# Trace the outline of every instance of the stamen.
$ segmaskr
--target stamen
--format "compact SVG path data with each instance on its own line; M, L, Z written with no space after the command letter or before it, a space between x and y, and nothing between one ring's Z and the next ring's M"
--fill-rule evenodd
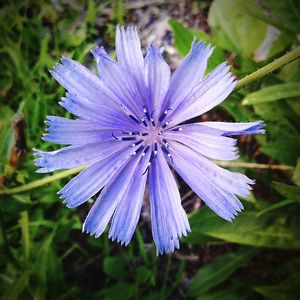
M165 124L164 124L160 127L164 128L162 129L166 128L171 121L173 119L168 120Z
M143 110L144 114L148 120L149 122L151 118L149 113L146 107L147 106L143 106Z
M152 125L154 128L156 125L155 120L154 122L153 115L154 111L153 110L150 117Z
M162 141L164 143L167 149L168 147L169 149L169 145L166 139L163 138Z
M127 116L138 124L142 123L137 119L137 118L132 115L129 115Z
M183 127L179 127L177 128L170 130L172 131L181 131L185 128Z
M159 122L162 122L166 116L166 115L173 109L169 108L167 109L161 114L159 118Z
M167 156L171 161L172 162L173 162L173 158L167 148L163 145L161 145L161 147L165 155L167 155Z
M114 139L119 140L128 141L132 140L136 140L136 137L135 136L123 137L116 137L112 131L112 135Z
M142 116L141 120L145 127L148 127L148 125L144 118Z
M130 147L134 147L144 142L144 140L140 140L135 143L131 145L130 146Z
M138 124L142 123L131 113L129 113L129 111L121 102L120 106L122 110L123 110L128 117Z
M151 153L149 161L147 165L147 167L143 173L142 175L143 175L148 171L151 164L155 159L157 156L157 143L154 144L154 149ZM149 145L148 147L150 148Z
M138 149L133 152L130 156L133 157L138 153L143 150L144 146L140 146Z

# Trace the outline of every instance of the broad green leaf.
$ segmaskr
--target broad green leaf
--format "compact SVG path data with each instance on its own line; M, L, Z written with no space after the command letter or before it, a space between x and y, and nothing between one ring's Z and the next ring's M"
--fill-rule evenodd
M300 30L299 31L300 17L300 5L298 0L272 1L274 0L264 0L264 4L272 14L272 18L276 20L282 26L288 30L296 34L299 34Z
M209 11L208 22L212 29L214 38L218 40L220 45L223 45L224 49L231 51L234 51L246 57L252 57L253 54L263 41L266 33L266 24L246 12L250 12L263 14L263 10L253 1L233 0L217 0L212 3Z
M300 234L300 230L297 224L297 219L291 216L288 221L286 214L272 213L265 214L259 217L256 216L256 212L250 210L240 213L232 223L226 221L222 219L209 209L205 207L190 217L190 222L192 230L186 241L195 243L197 235L202 235L211 236L229 242L260 247L291 249L296 249L300 248L300 240L295 238Z
M255 287L255 291L262 295L264 298L272 300L298 300L299 298L299 283L295 282L295 283L291 285L287 285L267 286L257 286Z
M256 92L250 93L246 96L242 102L243 105L250 105L269 102L275 101L277 100L300 96L300 83L292 82L290 83L286 83L270 86Z
M117 256L113 256L109 257L106 257L103 262L103 271L112 278L118 280L123 279L127 277L128 273L126 269L125 263L123 259L121 257Z
M299 186L295 186L289 185L283 183L277 182L273 182L273 185L278 193L287 198L291 199L300 200L300 188Z
M193 39L196 38L203 41L207 43L211 43L216 46L211 56L208 61L207 72L211 70L221 63L225 61L226 57L224 53L214 40L209 36L206 33L192 29L189 29L183 26L182 24L175 20L170 20L169 23L172 28L175 40L175 45L180 54L183 56L187 55L190 50Z
M297 203L300 204L300 200L294 199L286 199L274 204L268 206L264 208L258 213L255 215L258 217L266 213L283 207L288 205Z
M247 248L240 251L236 253L229 253L218 257L213 261L199 270L197 274L193 278L188 288L188 294L193 297L199 296L201 294L206 292L213 287L216 286L224 281L236 270L249 262L256 252L253 248Z
M120 299L124 300L135 299L134 294L135 296L136 290L136 286L133 284L128 282L120 281L112 286L101 291L101 294L104 295L98 299L116 300L120 300Z

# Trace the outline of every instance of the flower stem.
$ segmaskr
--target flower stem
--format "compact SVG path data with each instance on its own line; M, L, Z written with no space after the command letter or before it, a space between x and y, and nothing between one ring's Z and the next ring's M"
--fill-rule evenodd
M257 169L267 169L272 170L289 171L293 171L294 169L294 167L289 165L282 165L262 164L252 163L242 162L238 162L220 161L214 161L216 164L222 167L229 168L238 168Z
M300 57L300 47L298 47L277 59L271 63L246 76L237 83L235 87L235 91L261 78L279 68L287 64Z
M30 183L14 188L8 189L4 188L0 191L0 195L3 194L14 194L30 190L47 184L57 180L60 179L64 178L77 173L81 171L85 166L81 167L80 167L61 172L47 177L39 180L34 181Z

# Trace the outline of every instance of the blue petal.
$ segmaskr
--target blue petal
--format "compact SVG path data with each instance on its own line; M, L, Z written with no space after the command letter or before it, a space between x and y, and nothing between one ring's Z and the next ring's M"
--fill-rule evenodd
M231 221L234 217L243 207L242 205L235 195L247 197L251 188L248 184L254 184L254 182L244 175L240 173L232 172L221 168L203 157L199 154L185 146L175 142L170 142L170 147L174 161L173 165L175 169L186 182L205 203L220 216L225 219Z
M150 157L150 151L149 151L138 166L128 186L126 191L123 196L115 212L112 220L110 229L109 236L112 240L116 240L122 244L128 245L131 239L138 222L143 202L144 195L147 178L147 174L143 174L147 167L148 162Z
M182 63L177 69L172 76L169 90L166 97L165 102L163 106L163 110L170 108L174 109L180 102L184 100L187 96L193 89L201 81L207 66L207 61L213 50L210 46L208 46L202 41L198 43L194 40L192 44L190 52L185 58Z
M135 156L117 173L105 187L91 209L84 223L83 227L83 231L89 233L98 237L102 234L105 229L115 210L119 204L127 189L131 181L137 167L140 158L139 156ZM137 184L139 184L139 178L134 178L137 180Z
M161 149L159 147L157 157L150 166L149 183L150 204L151 212L152 232L154 241L156 245L158 254L173 252L175 248L179 248L179 243L178 238L187 233L190 229L186 214L181 205L180 195L173 175L170 170L164 157Z
M159 50L155 45L151 45L148 50L147 55L145 59L145 63L146 83L148 88L150 103L149 110L154 112L154 119L158 119L162 104L169 87L169 84L171 73L169 65L165 62Z
M116 34L116 50L117 58L119 65L123 67L127 72L129 76L132 80L138 92L142 99L147 102L147 92L145 84L145 80L144 59L142 54L140 41L138 35L136 27L131 27L123 28L125 27L119 28L117 25Z
M44 122L48 126L42 140L58 144L69 145L75 145L86 144L104 140L111 137L111 130L105 130L98 124L84 120L80 119L73 120L61 117L47 116L47 121Z
M119 100L105 85L101 79L88 69L82 65L75 61L71 59L63 57L62 60L62 64L58 64L54 67L53 71L50 71L51 75L63 86L71 93L79 95L92 103L101 103L105 105L109 105L117 108L119 105Z
M134 130L138 130L137 124L131 120L123 112L119 106L118 109L113 109L107 105L101 105L94 103L91 105L85 102L83 102L79 96L73 94L67 93L66 97L62 97L60 104L63 107L71 113L85 120L95 123L99 125L104 129L120 129L129 128Z
M264 123L261 121L255 121L257 122L241 123L219 122L208 122L196 123L215 130L216 130L222 134L224 136L244 135L251 134L264 134L265 132L264 127Z
M207 75L203 81L202 81L196 86L191 90L189 90L189 94L183 99L177 107L173 109L169 117L172 118L172 124L178 124L185 121L200 115L206 112L217 105L224 101L232 91L236 83L233 78L229 71L229 66L228 68L225 63L220 65Z
M119 100L121 104L122 103L129 109L137 116L142 115L143 100L134 83L128 74L128 72L110 58L107 54L103 48L95 48L92 52L97 62L97 66L99 71L99 75L101 78L116 96Z
M35 165L41 168L36 171L42 173L51 172L60 169L69 169L80 166L97 162L106 157L111 153L117 151L121 149L126 149L130 145L130 141L122 141L122 142L110 139L111 140L101 141L96 143L88 144L77 146L71 146L63 148L59 150L48 152L41 151L39 150L35 150L35 156L39 156L39 158L35 159Z
M64 199L64 203L66 203L68 207L75 207L80 205L85 202L93 196L109 182L112 177L126 161L130 158L129 155L132 150L128 148L129 149L122 149L114 153L112 153L100 161L95 163L83 170L80 174L75 177L63 188L58 192L61 196L60 198Z
M237 146L236 148L236 141L235 139L219 135L213 135L201 132L201 126L198 131L192 130L189 129L189 126L185 126L183 130L179 131L168 131L164 133L164 137L165 137L169 140L177 141L184 144L199 153L210 158L218 160L233 160L239 158Z

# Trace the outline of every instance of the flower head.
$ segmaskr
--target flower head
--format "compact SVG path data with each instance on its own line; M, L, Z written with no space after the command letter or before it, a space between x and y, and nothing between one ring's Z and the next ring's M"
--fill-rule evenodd
M206 112L223 101L232 91L236 83L225 62L204 77L208 59L214 49L202 42L193 41L190 52L172 76L168 65L164 60L160 49L153 45L149 47L147 55L143 57L136 28L116 28L116 52L118 62L113 61L101 47L91 51L97 62L99 77L76 61L64 57L51 73L54 78L69 91L59 104L76 117L75 119L51 116L47 117L47 132L42 139L46 141L68 146L53 152L36 151L38 172L48 172L88 165L83 171L69 182L59 193L68 207L77 207L102 190L92 207L83 225L83 230L97 237L101 235L110 221L109 237L125 245L129 243L138 222L148 178L153 239L156 245L158 253L170 252L179 247L179 238L190 231L187 215L181 205L181 200L175 178L169 166L173 167L186 182L209 207L224 219L231 221L243 207L237 196L247 197L253 181L242 174L222 169L207 158L218 160L232 160L238 157L235 139L228 136L263 133L263 122L239 123L205 122L177 125Z

